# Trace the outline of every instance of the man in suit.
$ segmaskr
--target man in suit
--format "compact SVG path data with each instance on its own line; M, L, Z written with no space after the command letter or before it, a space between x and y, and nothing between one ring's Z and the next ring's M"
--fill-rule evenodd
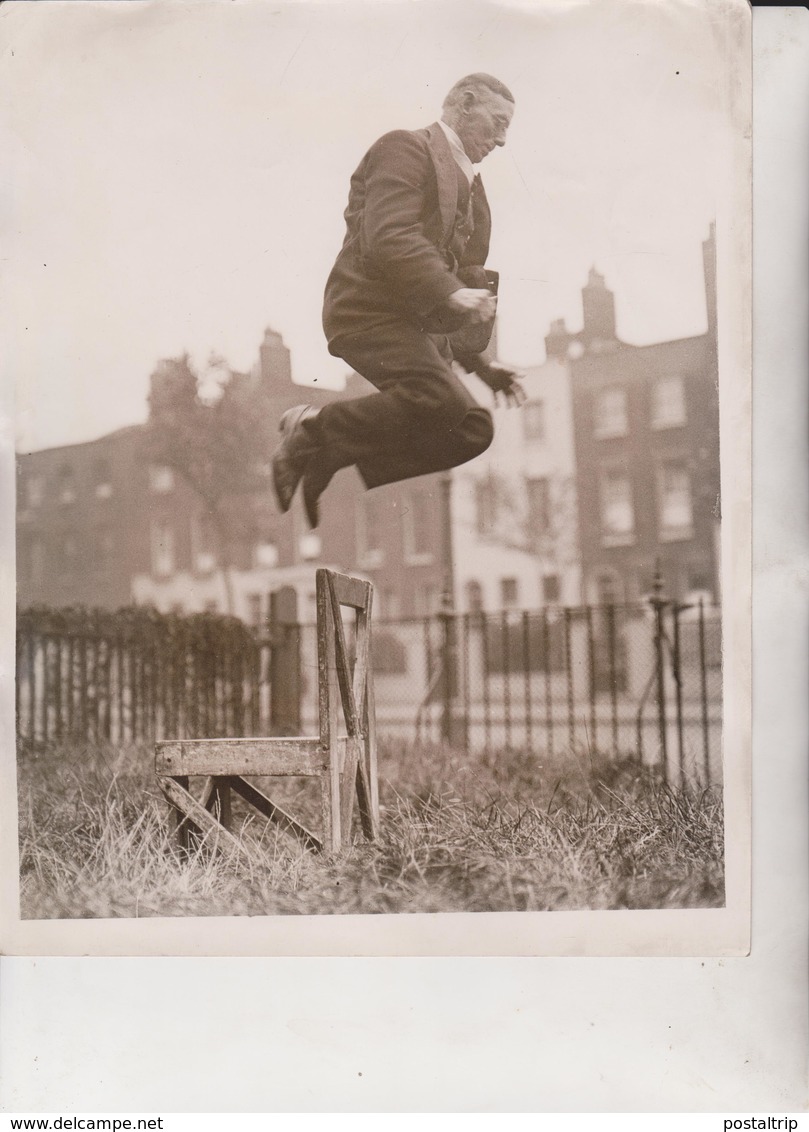
M274 483L281 511L287 511L301 479L309 523L317 526L319 497L338 468L355 464L367 488L457 466L482 453L493 440L492 414L477 403L453 369L453 361L477 375L509 403L521 404L524 394L515 373L483 356L493 328L498 275L484 269L492 224L483 185L472 167L505 141L514 108L513 96L499 80L479 72L456 82L444 101L441 121L415 131L397 130L382 136L367 152L351 179L344 243L326 284L323 321L330 352L341 358L379 390L364 397L334 402L317 410L302 404L281 417L282 443L273 458Z

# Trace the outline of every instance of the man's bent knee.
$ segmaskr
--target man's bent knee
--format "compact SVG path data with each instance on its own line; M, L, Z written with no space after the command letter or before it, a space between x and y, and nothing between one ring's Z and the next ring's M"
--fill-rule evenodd
M467 459L471 459L487 450L491 444L494 436L494 425L491 413L482 406L468 411L464 418L462 427L464 439L467 443L472 454Z

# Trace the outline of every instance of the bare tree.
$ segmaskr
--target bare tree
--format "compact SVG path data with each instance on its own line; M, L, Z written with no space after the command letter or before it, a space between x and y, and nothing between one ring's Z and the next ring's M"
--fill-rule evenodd
M232 548L237 541L252 536L266 506L268 482L268 454L273 443L265 398L255 380L248 375L229 372L221 359L212 356L205 374L195 372L187 355L161 362L152 375L149 399L149 413L143 452L148 461L169 467L185 480L199 498L216 536L218 566L222 573L228 612L233 613Z
M560 575L565 567L578 562L578 551L576 491L574 476L557 473L542 477L527 477L517 474L507 475L490 467L477 483L484 513L486 537L501 546L534 556Z

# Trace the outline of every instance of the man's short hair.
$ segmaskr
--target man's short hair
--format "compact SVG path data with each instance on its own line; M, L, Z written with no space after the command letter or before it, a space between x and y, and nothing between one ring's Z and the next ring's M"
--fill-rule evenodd
M502 82L490 74L478 72L466 76L455 83L446 96L443 103L443 110L451 109L460 102L465 91L470 90L479 96L485 92L489 92L499 95L511 103L515 102L513 94Z

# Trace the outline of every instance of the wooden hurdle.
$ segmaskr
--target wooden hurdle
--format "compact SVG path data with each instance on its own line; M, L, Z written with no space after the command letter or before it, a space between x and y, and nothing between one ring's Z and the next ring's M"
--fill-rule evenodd
M207 839L212 845L241 851L242 845L232 832L231 792L235 792L267 818L313 850L337 853L350 842L355 790L363 834L371 841L378 835L379 815L374 707L370 657L370 635L373 586L368 582L321 568L316 573L319 730L318 737L245 738L162 741L156 744L155 768L159 786L170 804L173 824L181 846L187 850L190 838ZM246 776L303 776L319 778L323 834L315 835L247 780ZM354 609L356 645L352 664L347 645L341 607ZM206 780L200 801L189 792L189 777L204 776Z

